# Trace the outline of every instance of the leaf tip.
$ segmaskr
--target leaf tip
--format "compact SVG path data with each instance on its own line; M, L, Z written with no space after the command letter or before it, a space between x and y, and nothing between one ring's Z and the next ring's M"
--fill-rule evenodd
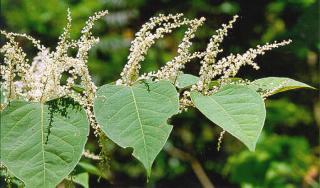
M255 152L256 146L256 144L252 143L248 144L246 144L246 145L250 152Z

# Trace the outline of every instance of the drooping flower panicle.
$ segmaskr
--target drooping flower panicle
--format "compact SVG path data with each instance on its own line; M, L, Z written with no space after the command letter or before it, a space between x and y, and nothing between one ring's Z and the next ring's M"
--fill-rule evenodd
M132 41L130 49L130 53L128 57L128 61L123 70L121 74L121 79L117 81L117 84L131 85L134 81L138 79L139 75L140 64L139 63L144 60L144 56L145 56L148 50L155 42L158 38L163 38L165 34L171 33L173 29L177 28L183 25L187 24L188 20L180 18L184 15L182 14L178 14L174 15L170 14L166 16L161 14L159 16L151 18L148 22L143 25L139 32L136 33L136 38Z
M177 54L178 52L178 55L168 62L158 71L155 73L150 72L152 73L146 74L150 77L154 77L160 80L162 79L173 80L180 72L184 67L186 63L195 58L201 58L204 54L199 52L195 52L191 54L189 51L192 44L191 40L195 37L195 33L197 30L199 26L200 26L204 23L205 19L206 18L202 17L199 19L188 20L187 23L189 26L188 30L185 33L181 43L179 44Z

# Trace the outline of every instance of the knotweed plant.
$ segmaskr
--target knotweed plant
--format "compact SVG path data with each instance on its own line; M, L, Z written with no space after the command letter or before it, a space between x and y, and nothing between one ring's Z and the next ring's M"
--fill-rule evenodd
M291 40L268 43L248 50L242 54L234 54L218 59L218 54L222 52L220 45L235 22L238 16L234 16L228 24L223 24L210 39L205 51L192 51L192 41L198 28L205 22L205 18L191 19L184 18L182 14L160 15L149 20L136 34L131 44L128 60L116 82L101 86L98 90L92 80L87 66L89 49L99 41L91 32L95 21L107 15L107 11L98 12L89 18L81 32L81 37L76 40L70 38L71 22L71 14L68 10L67 24L54 51L44 47L41 42L28 35L1 31L7 42L0 48L5 60L1 65L1 164L14 176L22 181L26 187L54 187L67 177L78 163L82 155L95 160L103 160L105 153L102 146L101 156L97 156L84 149L90 126L99 140L108 138L123 148L133 147L133 156L139 160L146 169L149 178L154 160L165 144L172 130L172 126L167 123L167 119L192 107L196 108L215 124L223 129L218 145L219 150L221 146L222 136L227 132L241 141L250 150L254 150L263 126L266 114L264 100L270 95L290 89L312 87L289 78L271 77L251 81L236 77L240 67L248 65L258 70L259 67L254 61L257 56L273 49L289 44ZM157 71L141 74L139 70L150 47L159 39L183 26L188 27L178 48L177 55ZM26 58L27 56L17 41L18 36L30 41L39 52L31 61ZM184 74L184 67L192 60L197 60L201 66L199 75ZM76 55L69 54L71 49L76 50Z

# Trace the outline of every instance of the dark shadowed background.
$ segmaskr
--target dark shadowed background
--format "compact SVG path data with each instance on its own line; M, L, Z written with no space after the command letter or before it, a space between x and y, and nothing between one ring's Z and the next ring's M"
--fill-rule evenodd
M237 13L240 17L223 44L224 51L221 55L232 53L240 53L251 47L276 40L293 39L293 44L271 51L256 60L262 67L258 71L245 67L240 71L239 76L250 79L272 76L290 77L319 88L319 53L320 48L319 35L319 2L315 0L229 0L225 1L213 0L1 0L1 29L14 32L23 32L40 39L45 45L54 48L66 22L67 7L71 9L73 21L71 37L77 38L87 18L96 11L108 9L111 14L96 23L94 31L95 35L100 37L100 42L90 51L89 67L95 82L98 86L117 80L127 58L130 42L143 23L151 17L161 13L184 13L186 17L191 18L205 16L207 20L204 26L200 28L194 41L194 50L204 50L210 37L222 23L226 23ZM212 123L196 110L192 110L170 119L174 127L165 150L161 152L154 163L151 177L147 183L144 167L130 155L133 150L120 148L111 142L105 143L109 149L108 154L109 164L101 166L96 162L83 158L73 174L85 171L90 172L90 188L107 187L202 187L195 173L201 166L215 187L280 187L290 188L297 187L319 187L319 157L320 151L319 140L320 110L319 91L305 90L296 90L271 97L266 103L267 109L267 117L263 133L258 143L256 152L250 152L238 141L229 134L224 135L221 150L217 151L218 138L222 129ZM142 67L144 72L157 69L173 57L186 29L181 28L158 42L150 49ZM99 153L96 140L92 134L86 147L95 153ZM187 64L187 72L195 74L199 71L199 63L195 61ZM21 44L29 53L31 58L36 52L26 40L21 39ZM95 167L102 168L101 172L96 171Z

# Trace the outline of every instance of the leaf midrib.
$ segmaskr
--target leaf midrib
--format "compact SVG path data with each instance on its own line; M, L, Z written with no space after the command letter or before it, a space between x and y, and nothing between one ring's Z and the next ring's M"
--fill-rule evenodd
M149 160L146 147L146 142L144 133L142 124L138 108L136 98L135 100L135 95L131 86L130 88L133 99L137 115L137 119L138 118L141 131L143 139L144 145L145 156L148 164L146 165L149 166Z
M44 145L44 116L43 118L44 112L44 106L45 105L41 104L41 115L40 113L41 119L41 124L40 122L41 128L41 142L42 152L43 168L43 180L45 186L46 178L46 173L45 160Z

